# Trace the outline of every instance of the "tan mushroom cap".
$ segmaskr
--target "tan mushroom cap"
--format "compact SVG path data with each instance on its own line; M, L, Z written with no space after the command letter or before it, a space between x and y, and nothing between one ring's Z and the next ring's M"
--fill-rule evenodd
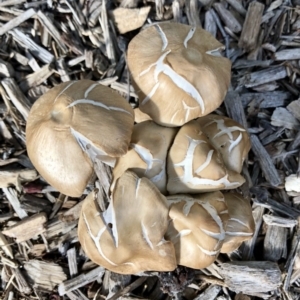
M95 202L95 193L90 194L84 201L78 226L78 232L79 240L87 256L94 262L114 272L124 274L133 274L145 271L173 271L176 267L175 251L172 243L163 239L168 227L168 206L165 198L147 178L139 178L133 173L128 171L119 178L116 184L109 207L104 213L98 213Z
M220 54L219 50L223 48L222 44L215 39L211 34L203 29L177 23L160 23L147 28L134 37L129 44L128 51L128 65L139 100L141 111L149 115L156 123L168 126L180 126L195 118L206 115L219 107L225 96L230 83L231 73L231 62Z
M248 134L246 130L238 123L230 118L213 114L211 114L197 119L197 121L201 126L202 130L206 135L209 139L214 148L218 150L221 153L224 163L228 169L239 173L242 171L243 163L246 158L251 147L250 139Z
M214 193L199 194L191 196L187 195L176 195L167 197L170 206L170 210L169 214L172 220L169 226L166 237L171 240L175 246L176 258L178 264L192 268L199 269L209 266L217 257L222 246L225 235L225 228L228 218L228 213L224 198L221 192L212 192Z
M168 180L167 189L170 194L183 193L195 193L213 191L225 189L233 189L238 187L243 184L245 180L240 174L233 171L227 170L222 160L220 153L216 150L212 146L204 133L202 133L200 124L197 121L193 120L180 128L169 151L167 168L168 170Z
M142 112L139 108L135 108L134 110L135 120L136 123L140 123L146 121L151 120L151 117L145 113Z
M109 88L89 80L82 80L63 83L47 92L34 103L28 118L26 130L26 144L29 157L38 172L54 187L64 194L77 197L82 194L93 172L93 165L92 161L95 157L109 161L113 158L123 155L127 152L133 127L134 119L133 110L127 101Z
M248 200L244 198L239 194L235 192L236 193L224 193L225 201L228 207L229 219L226 228L226 233L224 242L221 251L223 253L228 253L233 251L240 247L243 242L252 238L255 228L255 224L252 213L252 209L250 204Z
M158 189L164 194L166 193L167 177L166 166L167 154L177 132L177 128L169 128L158 125L152 121L145 121L134 126L133 132L130 144L130 148L126 155L118 159L113 170L113 180L112 189L115 181L127 170L130 170L136 173L140 177L145 177L151 180Z

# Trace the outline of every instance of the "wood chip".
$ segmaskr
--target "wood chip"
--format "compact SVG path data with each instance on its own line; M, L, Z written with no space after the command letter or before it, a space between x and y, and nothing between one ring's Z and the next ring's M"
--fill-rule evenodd
M284 256L286 255L287 247L286 243L287 237L287 228L272 225L268 225L267 228L266 235L264 241L264 259L269 261L273 261L275 262L279 260Z
M241 34L238 45L239 47L244 49L248 52L255 49L257 42L259 34L261 21L262 21L262 17L265 5L255 1L250 3L248 8L246 17Z
M277 186L281 184L282 182L281 178L279 176L278 172L275 167L272 160L267 152L259 140L255 135L251 134L250 137L251 142L252 146L252 150L255 154L260 164L265 177L271 185L276 187Z
M229 288L237 293L241 292L249 295L253 295L255 293L264 293L276 290L281 284L281 273L279 268L277 264L272 262L262 261L235 261L237 262L232 262L221 264L219 273L224 277L225 282Z
M94 281L99 277L101 278L103 275L105 271L103 267L97 267L97 268L85 274L82 274L74 278L67 281L61 283L58 288L59 295L62 296L69 292L70 292L88 284Z
M285 187L286 191L291 192L291 191L298 192L300 193L300 177L295 174L294 174L287 176L285 179Z
M7 188L13 185L17 187L20 191L21 189L21 183L25 182L29 182L35 180L37 177L37 172L34 170L23 169L21 170L14 170L0 171L0 188Z
M51 291L59 284L61 284L67 277L62 268L62 267L54 263L50 263L32 259L27 262L25 262L24 267L27 273L34 288L40 288L44 290Z
M36 14L35 10L31 8L31 9L28 10L21 14L17 17L8 22L4 25L0 27L0 36L12 29L16 27L25 21L31 18Z
M229 10L228 11L222 3L214 3L213 6L215 8L219 15L222 20L225 24L232 32L237 33L241 31L242 30L242 26Z
M16 242L18 243L31 239L44 232L45 230L44 224L46 223L47 219L47 215L44 213L40 213L26 218L24 218L19 222L18 222L14 225L2 231L3 234L13 238L16 238ZM26 230L23 229L26 228Z
M135 9L123 8L121 7L110 11L110 13L120 33L123 34L139 28L142 27L145 22L147 18L151 8L149 5L145 7Z
M292 101L287 107L288 111L293 114L293 115L300 123L300 100L298 99L299 100Z
M1 231L0 234L0 249L2 249L6 255L12 259L14 258L12 249L4 235L3 235Z
M282 127L289 129L300 129L300 122L286 109L282 107L279 107L274 110L274 111L271 118L271 123L273 126Z

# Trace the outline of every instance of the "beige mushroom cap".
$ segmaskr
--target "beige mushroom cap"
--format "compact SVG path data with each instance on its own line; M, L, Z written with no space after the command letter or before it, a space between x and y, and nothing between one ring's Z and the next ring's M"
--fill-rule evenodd
M93 173L93 164L91 159L95 157L106 160L123 155L127 152L133 127L134 119L133 110L127 101L109 88L89 80L66 82L52 89L37 100L32 107L28 118L26 130L26 142L29 158L40 174L54 187L64 194L77 197L81 195Z
M151 180L158 189L164 194L166 193L167 177L166 167L167 153L178 129L174 128L163 127L150 120L134 125L133 133L130 144L130 148L127 154L117 159L113 172L113 180L112 189L115 181L127 170L131 170L136 173L140 177L145 177Z
M231 252L240 247L243 242L252 238L255 228L255 224L252 213L252 209L250 204L248 200L244 198L239 194L235 192L236 193L224 193L225 201L228 207L229 219L226 228L226 233L224 242L221 251L223 253L227 253Z
M151 117L145 113L142 112L139 108L135 108L134 111L135 119L134 119L136 123L140 123L146 121L151 120Z
M230 118L213 114L205 116L197 119L197 121L201 126L203 132L205 133L213 147L220 152L225 165L230 170L240 173L242 169L244 161L246 158L251 147L250 139L248 134L246 130L238 123Z
M197 28L177 23L160 23L149 27L142 31L131 40L128 49L128 65L139 100L141 111L147 114L158 124L169 126L180 126L189 121L198 117L206 115L220 106L226 94L231 79L231 62L220 54L219 50L224 47L210 33L198 27Z
M167 189L170 194L183 193L195 193L213 191L225 189L233 189L238 187L244 183L245 179L239 174L233 171L227 170L222 160L220 153L216 150L212 146L204 133L202 133L200 124L197 121L193 120L180 128L169 151L167 168L168 170L168 180Z
M171 240L175 247L176 257L178 264L197 269L205 268L215 261L218 255L222 246L225 236L225 227L229 216L224 198L221 192L214 192L212 193L200 194L191 196L187 195L176 195L167 197L170 206L170 210L169 214L172 221L169 226L167 234L167 238Z
M94 262L116 273L129 274L133 274L145 271L173 271L176 267L176 262L174 246L171 242L165 240L164 236L167 230L168 224L168 206L165 198L147 178L139 178L133 173L128 171L119 178L116 184L109 207L104 213L98 213L95 202L95 193L90 194L84 201L78 227L78 232L79 240L87 256Z

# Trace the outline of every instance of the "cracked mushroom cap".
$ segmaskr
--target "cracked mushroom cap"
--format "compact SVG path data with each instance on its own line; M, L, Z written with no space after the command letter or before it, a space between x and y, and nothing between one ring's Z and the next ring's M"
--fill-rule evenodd
M225 227L229 216L224 198L222 192L211 192L213 193L200 194L191 196L187 195L175 195L166 197L169 203L170 209L169 215L171 219L166 236L174 244L175 248L177 263L181 265L196 269L205 268L215 261L221 249L225 236Z
M180 126L191 120L208 114L220 106L225 96L230 83L231 73L231 61L221 56L220 51L224 47L211 34L203 29L177 23L160 23L149 27L142 31L131 40L128 49L128 65L139 100L139 107L141 111L147 114L158 124L169 126Z
M126 100L109 88L89 80L82 80L63 83L55 87L46 93L35 102L29 114L26 130L26 144L29 157L38 172L54 187L66 195L77 197L81 195L93 173L93 159L98 158L112 164L115 158L125 154L128 148L133 127L134 119L133 109Z
M224 242L221 251L223 253L228 253L233 251L240 247L243 242L252 238L255 228L255 223L253 218L251 205L247 199L243 198L240 194L236 193L224 193L225 201L228 207L229 219L226 228L226 233Z
M113 170L113 181L112 188L113 190L114 183L126 170L130 170L137 174L140 177L145 177L151 180L158 189L164 194L166 193L167 177L166 166L167 154L172 142L178 129L174 128L163 127L150 120L134 125L133 133L130 144L130 148L126 155L118 159Z
M227 189L233 189L238 187L243 184L245 180L240 174L230 170L227 170L220 154L210 143L206 136L201 130L201 126L195 119L180 128L169 151L167 168L168 174L168 180L167 189L170 194L185 193L193 193L206 192Z
M250 139L247 132L240 124L233 120L227 117L211 114L210 115L197 119L197 121L201 126L203 132L204 132L215 149L219 151L225 164L228 169L240 173L242 170L243 164L246 158L251 147Z
M114 272L124 274L133 274L145 271L173 271L176 267L175 251L172 243L163 239L168 227L168 206L166 199L150 181L146 178L139 179L134 173L128 171L119 178L116 184L108 209L103 213L98 213L94 193L90 194L84 201L78 226L78 232L79 240L87 256L94 262Z

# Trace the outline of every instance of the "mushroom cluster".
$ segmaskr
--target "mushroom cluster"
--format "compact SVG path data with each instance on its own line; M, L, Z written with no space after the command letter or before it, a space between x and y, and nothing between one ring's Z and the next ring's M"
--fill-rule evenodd
M67 82L55 87L36 101L29 114L26 132L28 155L41 176L60 192L73 197L80 197L93 175L93 164L99 159L113 168L109 205L105 210L101 210L97 202L97 190L90 193L83 202L78 227L79 240L87 256L96 263L114 272L125 274L134 274L145 271L172 271L179 265L195 268L204 268L210 265L220 253L233 252L244 241L252 237L254 225L250 203L237 192L221 191L235 189L246 181L240 173L250 147L249 137L245 129L232 119L211 113L222 103L230 82L230 61L221 55L222 45L203 29L172 23L160 23L147 28L134 37L128 46L128 65L133 84L139 97L139 113L135 114L128 102L109 88L89 80Z

